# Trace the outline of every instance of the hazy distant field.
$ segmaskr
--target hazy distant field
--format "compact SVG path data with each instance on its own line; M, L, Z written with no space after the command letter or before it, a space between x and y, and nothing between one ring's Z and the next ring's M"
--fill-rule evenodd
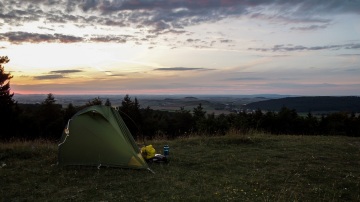
M178 110L182 107L187 110L191 111L201 103L205 110L209 113L221 114L222 113L229 113L233 109L237 109L248 103L271 99L275 97L280 97L282 96L269 95L269 97L261 97L254 95L237 95L221 96L211 95L207 96L201 95L194 96L178 95L130 95L131 98L137 98L142 108L150 107L151 109L160 110L173 111ZM76 106L81 106L95 98L100 97L105 102L108 98L113 106L120 106L125 95L54 95L57 102L65 107L70 103ZM15 100L24 104L33 104L40 103L45 100L47 95L19 95L15 94Z
M107 168L71 167L62 168L57 166L57 143L37 141L5 143L0 143L0 201L62 201L66 200L83 201L360 201L360 139L347 137L305 136L278 136L262 134L238 135L233 134L221 137L197 137L183 138L171 141L151 141L146 144L153 144L160 154L163 144L170 144L171 162L167 165L150 165L155 174L145 170L136 170Z

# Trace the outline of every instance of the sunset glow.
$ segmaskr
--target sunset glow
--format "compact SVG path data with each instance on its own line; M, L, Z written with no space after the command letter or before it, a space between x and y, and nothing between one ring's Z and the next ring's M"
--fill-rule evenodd
M10 4L4 0L0 0L0 56L9 56L10 62L4 66L14 77L11 81L12 92L23 94L41 94L45 93L62 94L280 94L307 95L360 95L360 1L314 1L306 0L297 2L262 0L253 2L245 0L214 0L196 1L174 0L138 0L80 1L16 0Z

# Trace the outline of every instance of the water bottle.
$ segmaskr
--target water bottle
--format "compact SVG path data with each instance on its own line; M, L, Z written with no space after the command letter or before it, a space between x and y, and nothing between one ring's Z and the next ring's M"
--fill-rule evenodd
M169 147L170 146L166 145L164 147L164 156L167 157L169 156Z

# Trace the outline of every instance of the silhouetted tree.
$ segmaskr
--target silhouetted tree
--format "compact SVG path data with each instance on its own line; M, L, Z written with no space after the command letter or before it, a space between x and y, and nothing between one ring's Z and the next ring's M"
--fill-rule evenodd
M263 124L263 114L261 110L259 109L257 109L253 115L252 113L252 125L253 129L258 130L260 130L262 128Z
M121 105L118 110L125 123L135 139L136 139L141 131L142 119L140 111L140 106L138 101L136 97L133 102L128 94L123 98Z
M277 117L277 122L276 126L278 127L278 133L283 134L291 134L298 133L298 129L299 124L298 115L294 109L290 109L286 107L282 107L280 111L278 112Z
M152 139L157 131L159 130L159 123L157 117L156 119L156 115L157 111L154 110L149 107L146 108L141 110L142 117L144 117L143 119L143 123L142 128L143 136L149 139Z
M56 102L55 98L52 93L49 93L46 99L41 103L40 108L38 112L38 116L40 130L41 132L40 137L45 138L53 139L57 139L60 138L64 125L64 121L62 111L62 106L58 104L56 104Z
M88 107L89 106L98 105L102 105L103 103L102 99L99 97L97 97L87 102L85 106Z
M236 116L233 122L232 127L239 131L246 132L253 128L251 126L251 115L243 111L236 115Z
M352 112L345 123L346 125L346 135L348 136L352 136L359 137L360 135L360 124L359 119L360 121L360 115L357 119L356 116L357 115L353 112Z
M71 119L72 116L76 114L77 110L73 105L72 103L69 103L67 107L66 109L65 107L64 114L64 121L66 122L70 119Z
M10 61L7 56L0 56L0 106L1 108L0 109L8 108L14 105L15 101L13 100L13 96L14 94L10 92L10 79L14 78L12 77L10 73L5 73L4 66L2 66Z
M18 126L16 125L18 112L17 103L13 100L13 96L14 94L10 92L10 80L13 78L10 73L6 73L4 69L4 64L8 63L10 61L7 56L0 56L0 123L0 127L1 133L0 138L7 138L15 136L17 132Z
M330 135L346 135L347 127L346 121L349 119L347 114L344 112L335 112L337 113L333 113L326 116L322 119L322 125L324 128L325 134Z
M201 123L200 122L200 126L199 130L207 134L208 135L223 135L228 128L224 122L220 119L223 119L223 116L215 116L214 112L210 114L208 114L206 119L203 119Z
M111 106L111 103L109 99L106 99L106 101L104 105L107 106Z
M261 130L272 133L276 131L277 129L275 127L276 118L275 118L276 116L274 112L266 112L263 117L262 125Z
M231 126L231 122L230 115L228 118L228 116L224 114L221 114L216 117L217 129L217 134L222 135L223 135L228 131L230 130Z
M205 118L206 112L202 106L201 102L197 107L193 109L193 115L196 121L197 120Z
M304 134L313 135L317 135L315 134L319 133L319 122L317 118L315 117L309 112L305 118L304 120L305 124L304 131L305 129Z
M176 111L174 115L175 128L176 128L178 134L176 135L183 135L187 133L190 133L194 124L194 120L189 110L185 110L182 106L180 109L181 110Z
M193 108L193 115L195 127L195 130L198 131L204 130L204 122L206 118L205 115L206 115L206 111L204 111L204 107L203 109L201 102L196 108Z

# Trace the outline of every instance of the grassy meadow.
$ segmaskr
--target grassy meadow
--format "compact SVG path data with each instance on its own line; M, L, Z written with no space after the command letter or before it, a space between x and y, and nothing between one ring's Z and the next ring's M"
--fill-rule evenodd
M131 201L360 201L360 138L330 136L279 136L255 133L253 134L236 134L219 137L206 137L200 136L184 138L173 140L162 140L148 141L147 144L153 144L159 154L164 144L169 144L170 148L171 161L167 164L152 164L151 168L155 174L145 170L133 170L129 169L85 167L78 166L68 167L57 167L57 144L45 141L16 141L8 143L0 143L0 201Z

